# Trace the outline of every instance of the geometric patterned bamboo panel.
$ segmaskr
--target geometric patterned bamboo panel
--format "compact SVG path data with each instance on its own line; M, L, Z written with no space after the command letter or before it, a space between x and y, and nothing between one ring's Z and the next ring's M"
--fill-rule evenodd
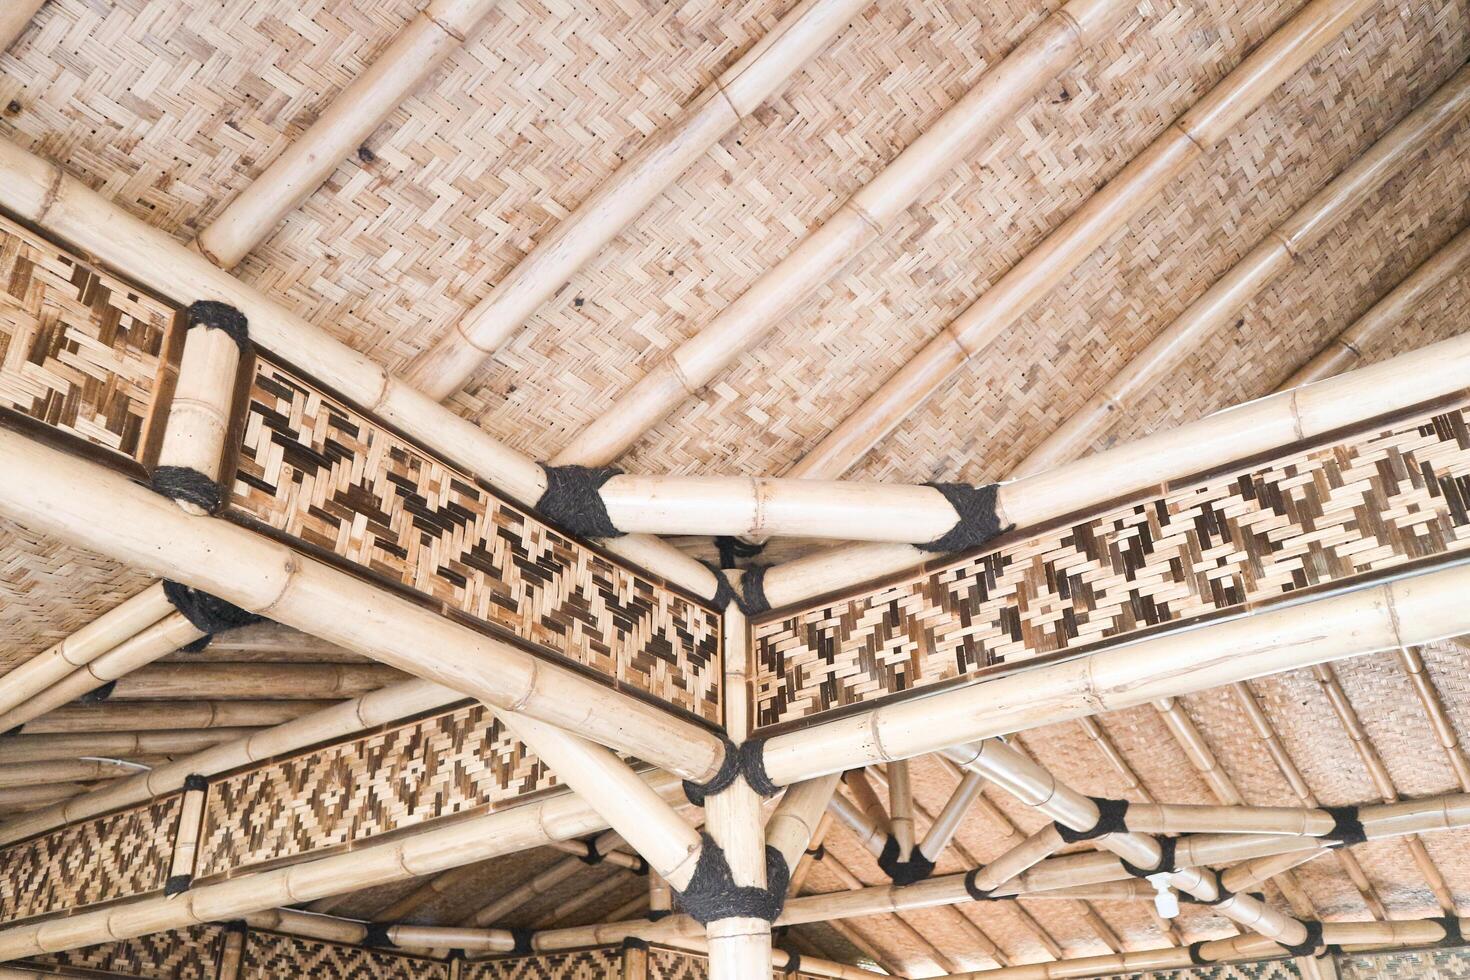
M720 720L719 615L659 580L619 564L605 554L556 531L526 511L286 369L261 357L255 360L228 512L231 516L307 547L355 571L377 577L438 605L448 615L509 634L569 661L618 687L647 696L715 723Z
M166 882L182 796L176 794L131 808L79 822L0 848L0 921L12 922L52 911L68 911L161 890Z
M1117 975L1115 980L1300 980L1302 973L1292 961L1282 960L1269 962L1205 966L1176 970Z
M1339 977L1343 980L1462 980L1470 976L1470 950L1463 948L1452 948L1375 954L1343 955L1338 956Z
M393 951L361 947L249 930L246 935L239 980L276 980L287 977L308 977L314 980L449 980L450 968L445 960L403 954Z
M465 964L461 972L461 980L621 980L623 974L622 947L609 947L517 957L500 958Z
M557 784L549 771L478 702L281 759L264 762L209 781L203 827L195 871L196 878L276 864L374 838L454 815L489 812Z
M708 956L667 948L652 946L648 953L648 980L708 980L710 973ZM778 976L804 980L815 975L799 972L782 973Z
M1413 563L1470 550L1470 412L1461 399L1447 409L1442 404L1311 448L1295 447L1269 463L1155 489L1095 517L1005 543L1000 548L925 566L909 577L839 599L775 614L754 626L757 666L755 693L758 726L769 727L1046 657L1124 640L1404 569Z
M97 270L12 221L0 216L0 414L14 413L103 452L107 457L136 469L128 461L144 466L160 435L173 371L168 354L178 310Z
M137 938L55 953L25 961L26 966L82 971L89 976L98 974L143 978L147 980L212 980L216 977L220 942L226 930L220 925L197 925L180 930L147 935Z

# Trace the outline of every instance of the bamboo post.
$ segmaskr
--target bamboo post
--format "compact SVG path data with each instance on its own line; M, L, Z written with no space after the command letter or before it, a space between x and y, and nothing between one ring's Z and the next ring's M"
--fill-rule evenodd
M651 913L671 912L673 907L673 893L666 880L651 871L648 877L648 908Z
M907 760L898 760L888 765L887 774L889 789L889 806L891 833L898 846L898 859L905 862L911 857L915 844L914 811L913 793Z
M1105 35L1130 6L1119 0L1073 0L1039 26L876 177L854 195L781 261L767 271L693 337L659 360L649 372L552 459L557 464L603 465L617 457L688 395L698 390L794 309L872 241L936 179L969 156L1092 43Z
M566 218L543 239L461 320L408 368L404 379L430 396L441 401L460 388L484 359L500 347L534 312L723 137L778 90L859 13L871 0L804 0L788 12L763 39L691 101L679 118L651 137Z
M263 240L286 215L297 208L427 79L480 25L497 0L435 0L411 18L377 59L326 106L314 123L303 132L198 235L199 251L223 268L231 268Z
M1313 0L1256 48L1236 68L976 300L788 472L803 479L840 475L945 383L967 360L982 353L997 336L1009 329L1086 258L1145 209L1170 182L1215 145L1278 86L1330 42L1369 5L1368 0Z
M46 0L11 0L0 11L0 52L7 50L20 36L26 29L35 15Z
M175 832L165 895L173 895L180 891L187 890L192 881L202 826L206 794L205 786L201 783L190 783L186 787L182 797L179 817Z
M164 434L152 479L154 488L171 497L187 513L198 517L219 510L225 494L219 483L243 346L249 342L244 338L245 323L234 323L237 314L216 304L195 304L187 310L188 323L174 394L170 401Z
M247 317L252 342L288 358L293 365L440 456L468 469L518 501L535 501L546 491L546 475L537 462L495 440L471 420L465 419L388 374L383 368L158 229L114 205L52 163L35 156L7 140L0 140L0 205L105 264L110 268L183 305L201 299L225 303ZM718 594L718 577L709 569L675 547L644 535L629 535L602 542L609 551L708 600Z
M176 580L379 661L460 690L499 709L509 722L532 717L563 725L687 778L704 781L718 772L725 751L718 737L700 726L525 652L518 646L477 631L229 522L186 515L170 502L93 463L64 454L12 432L0 431L0 510L31 527Z
M1187 354L1199 348L1202 339L1234 321L1244 305L1357 208L1441 132L1462 117L1470 105L1470 68L1462 68L1282 223L1182 312L1173 322L1099 389L1097 393L1025 458L1011 475L1022 476L1048 469L1085 452L1123 413L1132 409L1138 396L1169 373Z
M52 646L0 677L0 711L6 717L25 702L57 684L76 671L159 621L174 611L160 583L155 583Z
M1459 591L1470 586L1470 567L1453 566L1339 594L1317 598L1175 633L1157 635L1119 646L934 693L920 700L896 702L767 739L762 752L766 771L777 784L786 784L818 774L940 750L955 739L989 737L1130 706L1335 659L1421 643L1470 630L1470 611L1457 612ZM1338 628L1324 633L1321 622L1334 622Z
M240 928L228 928L222 941L217 980L239 980L244 950L245 931Z

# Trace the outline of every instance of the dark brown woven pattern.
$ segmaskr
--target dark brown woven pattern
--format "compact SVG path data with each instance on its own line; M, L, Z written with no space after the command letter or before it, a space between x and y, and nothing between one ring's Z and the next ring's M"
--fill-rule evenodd
M252 931L247 934L240 972L240 980L274 980L285 977L309 977L313 980L449 980L449 967L445 961L381 950Z
M706 957L669 949L651 948L648 954L648 980L706 980L709 976L709 963Z
M52 832L0 849L0 920L9 922L55 911L69 910L160 890L166 881L181 797L176 794L147 804L59 828Z
M181 930L145 935L138 938L61 952L25 961L26 965L47 966L78 970L153 980L215 980L219 945L225 929L217 925L195 925Z
M1339 585L1431 556L1462 550L1470 543L1470 410L1463 407L1411 418L1257 466L1115 508L1095 518L1029 538L878 589L786 614L756 627L758 725L772 725L1050 654L1271 602L1316 586Z
M1291 961L1276 961L1266 963L1208 966L1178 970L1162 971L1118 975L1117 980L1298 980L1302 975L1299 969Z
M405 725L253 768L210 782L196 869L199 878L299 857L328 848L362 841L452 815L488 811L555 784L552 774L479 705L471 705Z
M362 572L381 577L572 660L607 679L713 721L719 721L719 616L692 600L551 529L521 509L285 369L260 358L256 366L228 512L323 551Z
M618 946L594 949L489 960L465 965L461 974L462 980L605 980L622 977L622 951Z
M1338 957L1338 969L1341 980L1429 980L1470 976L1470 949L1445 949L1407 952L1349 955Z
M78 440L126 458L140 460L149 443L150 427L162 420L155 408L168 368L164 351L177 310L129 287L9 220L0 217L0 405Z

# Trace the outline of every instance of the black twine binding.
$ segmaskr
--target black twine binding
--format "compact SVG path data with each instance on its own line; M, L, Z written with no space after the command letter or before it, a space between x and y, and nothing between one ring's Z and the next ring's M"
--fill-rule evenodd
M764 588L764 577L768 566L753 565L744 570L739 591L735 590L723 568L709 562L702 562L717 577L717 591L709 602L717 610L723 611L733 602L737 608L748 617L761 615L772 608L766 596Z
M163 580L163 587L167 598L177 611L183 614L195 628L208 635L214 634L260 622L263 618L210 594L169 580Z
M647 950L651 947L647 940L629 936L622 939L622 948L626 950Z
M599 851L594 841L583 842L587 845L587 853L578 856L583 863L590 865L596 865L601 863L605 860L605 855Z
M1364 827L1360 819L1358 806L1343 806L1341 807L1322 807L1334 819L1334 825L1331 831L1323 835L1323 839L1334 841L1333 847L1348 846L1364 843L1367 839Z
M764 551L766 545L747 542L733 536L725 535L715 537L714 542L718 551L720 568L725 569L737 569L739 560L757 557Z
M801 967L801 954L795 950L781 950L786 953L788 958L785 966L781 969L781 973L788 976L798 974Z
M701 852L693 875L686 887L677 892L682 909L702 925L725 918L759 918L771 922L778 917L783 907L790 874L783 857L777 849L768 845L765 849L768 885L764 888L737 885L723 851L707 833L701 832Z
M164 890L164 896L169 897L186 892L191 887L193 878L192 874L181 874L168 877Z
M109 699L116 687L117 682L115 679L80 696L79 701L84 704L94 704L103 702Z
M1459 917L1451 916L1436 917L1429 920L1440 925L1446 933L1445 937L1436 944L1439 947L1457 947L1465 944L1465 938L1462 934Z
M1303 943L1292 945L1277 940L1278 944L1294 956L1318 956L1327 949L1323 942L1323 924L1318 921L1303 921L1307 934Z
M740 773L742 766L741 762L742 752L730 739L720 736L725 750L719 770L709 779L701 783L685 779L682 784L687 799L694 805L703 807L707 796L717 794L732 785Z
M961 483L928 483L927 485L939 491L957 512L958 519L955 525L942 536L930 542L914 545L919 549L929 551L961 551L981 546L1010 528L1001 526L996 510L998 484L989 484L978 487Z
M805 854L811 857L815 861L821 861L826 855L825 843L821 843L815 848L807 848Z
M361 943L363 946L379 948L395 946L390 936L387 923L370 923L367 927Z
M590 538L605 538L621 536L625 533L614 526L599 492L605 482L623 471L615 467L556 466L542 463L541 467L547 478L547 488L533 508L542 516L575 535Z
M195 773L187 775L181 788L185 791L205 791L207 788L207 781L206 777L200 774Z
M1120 862L1127 873L1135 877L1145 879L1157 874L1166 873L1172 873L1178 870L1175 866L1175 854L1177 846L1177 839L1172 837L1155 837L1161 849L1161 855L1158 865L1151 869L1144 869L1132 864L1126 860L1120 858Z
M153 471L150 478L150 486L155 492L172 499L194 504L209 514L216 514L223 505L223 491L220 485L205 474L190 467L167 465L158 465Z
M1207 965L1211 962L1204 957L1201 951L1206 941L1198 941L1189 945L1188 952L1191 963L1195 965Z
M877 859L878 866L891 880L895 885L908 885L926 879L934 870L934 862L928 859L917 846L913 848L908 860L900 860L899 856L900 850L898 841L890 834L881 853Z
M244 314L237 309L227 304L215 301L202 300L191 303L186 312L188 330L200 326L218 329L229 335L242 352L248 352L250 344L249 339L248 321Z
M646 917L651 921L655 922L674 914L671 909L662 909L658 910L651 910Z
M764 748L767 740L763 738L748 738L740 747L740 762L741 772L750 788L762 797L767 798L777 795L782 788L772 781L766 770L764 762Z
M1094 840L1109 834L1127 832L1126 817L1130 802L1126 800L1095 797L1090 797L1100 813L1093 827L1086 830L1076 830L1056 821L1055 826L1059 837L1068 844Z
M514 927L510 929L514 944L510 953L517 955L529 955L534 952L532 940L534 933L533 929L521 927Z
M984 868L974 868L964 876L964 888L973 901L991 901L996 900L992 890L978 887L978 878Z

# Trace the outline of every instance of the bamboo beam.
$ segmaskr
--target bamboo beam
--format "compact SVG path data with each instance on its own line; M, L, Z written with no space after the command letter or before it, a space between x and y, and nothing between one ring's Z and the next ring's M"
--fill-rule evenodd
M990 737L1175 696L1316 663L1420 643L1464 632L1470 616L1455 597L1470 585L1470 566L1455 565L1435 571L1408 575L1386 583L1301 602L1078 656L1067 662L1040 665L913 700L893 703L767 739L762 752L766 771L776 783L785 784L823 773L936 751L953 739ZM1320 629L1323 622L1335 623L1331 632Z
M800 67L817 54L872 0L805 0L791 9L760 41L689 103L679 118L651 136L571 214L547 234L473 309L455 323L455 329L414 360L405 374L406 381L440 401L459 389L483 360L495 352L547 300L734 127L780 89Z
M517 501L537 501L546 490L546 476L538 462L498 442L477 426L387 373L382 367L217 266L198 253L108 201L52 163L35 156L7 140L0 140L0 205L60 240L67 242L125 276L184 306L201 299L223 302L245 314L253 342L288 359L292 365L436 453L484 479ZM606 549L708 600L718 593L718 578L712 571L673 546L640 534L603 541Z
M212 729L184 729L172 731L108 732L48 735L21 735L0 739L0 765L92 758L135 760L142 757L171 758L194 753L218 744L247 737L259 729L246 728L216 728Z
M59 781L79 782L115 779L130 776L150 768L150 763L146 757L137 761L129 761L90 757L65 760L0 764L0 788L47 785Z
M134 702L116 701L85 705L70 705L56 709L22 726L21 732L28 735L127 732L143 730L171 732L178 729L249 728L277 725L333 705L331 701L251 702L209 701Z
M17 433L0 431L0 511L31 527L206 591L238 606L465 693L498 709L512 729L522 717L557 723L690 779L706 780L719 770L725 749L717 736L698 725L525 652L518 646L458 624L418 604L303 555L261 535L220 520L191 517L160 496L94 464L36 443Z
M813 478L839 476L889 433L971 358L980 354L1113 235L1146 210L1160 192L1199 158L1214 148L1234 126L1331 41L1369 5L1368 0L1313 0L1258 46L1237 67L976 300L788 472L794 477Z
M425 906L444 895L458 890L462 887L480 879L488 873L482 867L470 865L452 869L436 875L398 899L380 907L370 916L374 922L390 922L403 920L412 916ZM308 911L328 911L309 906Z
M1470 764L1455 728L1444 707L1440 694L1428 673L1419 650L1410 646L1400 650L1397 659L1403 671L1410 682L1435 732L1437 741L1441 747L1463 790L1470 791ZM1470 234L1465 239L1470 243Z
M26 29L35 15L46 0L9 0L0 11L0 52L7 50L20 36Z
M502 953L512 951L516 937L507 929L474 929L463 927L436 927L394 923L376 926L394 946L423 950L457 948L469 953ZM289 909L278 908L245 915L245 921L248 927L325 941L358 945L366 942L374 930L374 923Z
M967 771L963 775L960 783L952 792L938 815L930 821L930 826L921 843L920 851L928 861L936 862L955 834L974 801L983 789L984 783L983 777Z
M332 99L311 124L198 235L199 250L222 268L231 268L264 239L286 215L300 206L368 137L476 31L498 0L435 0L411 18L373 63Z
M627 876L616 873L604 878L595 884L582 889L560 903L537 919L533 924L533 928L548 928L564 923L584 907L598 901L630 884ZM639 894L636 898L641 902L646 896Z
M788 788L766 824L765 834L767 846L774 847L781 855L788 868L792 870L792 882L799 863L808 853L808 847L817 836L817 829L827 817L827 806L835 791L840 777L834 773L796 784Z
M408 679L400 670L378 664L322 664L290 663L274 664L267 670L261 670L258 664L217 663L187 663L156 664L119 676L111 696L121 700L172 700L190 697L203 690L220 699L244 700L350 699Z
M684 399L703 386L785 317L873 240L935 180L970 155L1094 42L1105 35L1130 6L1118 0L1074 0L1044 21L876 177L855 194L781 261L769 269L697 334L661 358L651 370L553 458L555 464L601 465L612 461Z
M1170 373L1209 336L1233 322L1248 302L1349 215L1450 125L1461 119L1470 107L1470 68L1462 68L1297 210L1277 226L1111 378L1087 402L1029 454L1011 476L1024 476L1056 466L1084 453L1125 413L1133 410L1140 395Z
M541 872L533 876L503 895L478 909L466 919L466 924L477 926L488 926L499 921L506 915L510 914L537 896L545 893L577 872L586 868L586 863L579 858L569 857L556 862ZM599 849L604 838L621 841L620 837L610 832L599 837ZM385 911L384 918L388 917Z

